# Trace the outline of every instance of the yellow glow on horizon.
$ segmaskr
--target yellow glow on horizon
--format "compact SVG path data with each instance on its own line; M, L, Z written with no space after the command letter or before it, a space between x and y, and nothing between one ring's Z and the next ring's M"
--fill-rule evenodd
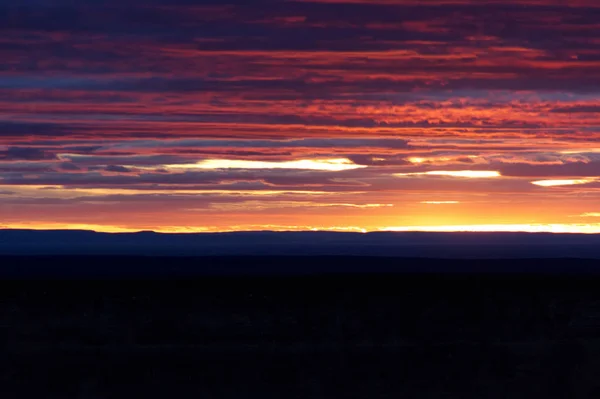
M492 178L501 177L501 174L497 171L484 171L462 170L457 171L429 171L425 172L405 173L397 173L393 176L408 176L421 175L440 176L444 176L464 178Z
M589 213L584 213L579 216L583 217L600 217L600 212L587 212Z
M226 228L217 229L207 232L237 232L260 231L287 232L294 231L298 232L315 231L344 232L366 233L370 230L356 226L323 226L319 227L303 225L272 225L252 225L230 226Z
M412 231L425 232L518 232L541 233L576 233L595 234L600 233L600 223L594 224L493 224L471 225L428 226L406 226L390 227L379 229L380 231L399 232L408 232Z
M421 201L421 204L456 204L461 203L458 201Z
M544 187L551 187L560 186L577 185L591 183L598 180L595 178L584 178L582 179L564 179L544 180L532 181L531 184L532 184Z
M142 231L144 229L134 228L130 228L121 226L105 225L77 223L9 223L7 224L0 224L0 229L14 229L37 230L89 230L99 232L118 233Z
M0 229L54 230L88 230L106 233L131 233L143 231L153 231L159 233L209 233L255 231L273 231L277 232L294 231L311 231L356 232L362 233L375 232L467 232L482 233L505 232L550 233L567 233L600 234L600 223L580 224L492 224L470 225L422 226L395 226L371 229L358 226L329 226L283 225L244 225L223 227L209 226L196 227L190 226L163 226L152 228L146 226L132 227L109 225L68 223L42 223L16 223L0 224Z
M283 161L279 162L271 161L228 160L224 159L213 159L205 160L192 164L180 164L164 165L163 167L167 169L196 169L207 170L230 169L293 169L306 170L329 171L342 171L368 167L365 165L358 165L346 158L333 158L331 159L316 159L312 160L308 159L289 161Z
M351 232L368 233L367 229L355 226L327 226L317 227L313 226L281 225L254 225L232 226L223 228L214 226L208 227L172 226L162 226L154 228L150 228L145 226L139 227L129 227L109 225L67 223L47 223L16 223L0 224L0 229L13 229L36 230L42 231L47 230L84 230L93 231L101 233L134 233L144 231L151 231L159 233L216 233L231 232L264 231L284 232L289 231L314 231Z

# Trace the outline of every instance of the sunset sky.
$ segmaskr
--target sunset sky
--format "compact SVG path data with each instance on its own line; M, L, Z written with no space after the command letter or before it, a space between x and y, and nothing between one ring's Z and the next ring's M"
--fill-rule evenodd
M513 230L567 232L600 232L600 1L596 0L115 0L22 0L0 1L0 228L84 228L102 231L169 231L294 230L318 229L348 231L397 230Z

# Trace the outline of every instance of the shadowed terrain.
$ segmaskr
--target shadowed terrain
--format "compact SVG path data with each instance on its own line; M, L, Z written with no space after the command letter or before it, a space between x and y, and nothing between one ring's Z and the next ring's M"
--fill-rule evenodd
M2 356L0 362L0 393L1 397L92 398L168 397L261 398L301 397L516 398L585 398L598 396L600 385L595 377L600 364L600 277L589 272L598 261L566 260L453 261L424 259L319 257L269 258L3 257L0 300ZM72 273L77 267L97 272L101 265L112 274ZM375 272L348 273L343 270L361 270L358 264L370 266ZM303 265L310 265L313 273L293 273ZM489 273L475 273L472 268L488 266ZM240 273L242 263L248 268L262 273ZM274 265L291 271L287 273L273 273ZM235 272L217 274L213 270L228 269ZM509 272L499 273L503 264ZM319 267L328 273L315 273Z
M474 233L382 232L360 233L313 231L291 232L258 231L218 233L157 233L150 231L134 233L104 233L82 230L0 230L0 255L137 255L170 256L295 256L303 255L320 256L377 256L467 259L544 258L587 258L600 259L600 235L592 234L509 233Z

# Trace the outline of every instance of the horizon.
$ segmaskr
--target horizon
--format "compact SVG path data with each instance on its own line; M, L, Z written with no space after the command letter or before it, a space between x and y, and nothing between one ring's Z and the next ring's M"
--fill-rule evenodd
M18 230L23 231L87 231L99 233L134 233L149 232L163 234L205 234L228 233L271 232L320 232L364 234L373 233L443 233L447 234L458 233L472 233L476 234L499 233L555 234L588 235L600 235L600 229L591 228L587 226L543 225L481 225L459 226L420 226L386 227L370 230L354 227L323 227L293 226L274 226L252 229L218 229L212 230L205 228L184 227L157 229L140 229L110 226L75 225L44 227L37 226L17 225L11 227L0 224L0 231Z
M13 255L25 256L38 255L75 255L92 256L99 255L212 257L241 256L370 256L378 257L455 259L600 259L600 234L505 232L456 232L380 231L367 233L328 231L251 231L184 233L164 233L147 231L110 233L87 230L0 230L0 256Z
M376 233L396 234L415 233L449 235L459 235L462 233L474 235L501 235L506 234L541 235L564 235L600 236L600 233L589 233L574 231L528 230L494 230L478 229L434 230L416 230L401 228L384 228L376 230L359 230L318 228L308 229L285 229L280 230L268 229L242 230L221 230L209 231L203 230L199 231L187 230L182 230L178 231L170 230L163 231L157 230L119 230L111 231L95 230L81 227L77 228L10 228L0 227L0 232L18 231L27 232L89 232L105 234L151 233L169 235L167 234L178 235L184 234L193 235L201 235L237 233L329 233L355 235L364 235Z

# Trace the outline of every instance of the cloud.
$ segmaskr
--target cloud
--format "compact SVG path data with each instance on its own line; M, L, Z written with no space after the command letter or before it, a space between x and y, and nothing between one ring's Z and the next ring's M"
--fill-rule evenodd
M290 186L297 191L314 186L322 186L336 190L342 187L364 186L365 184L357 180L358 176L344 172L355 173L353 169L345 171L319 169L315 170L308 169L302 170L285 169L227 170L222 169L190 170L163 173L152 171L141 170L136 174L123 171L122 166L109 168L116 174L105 174L101 172L106 170L83 173L59 172L50 172L34 174L28 172L11 172L5 173L1 176L0 183L7 185L22 185L119 188L124 186L135 188L140 185L157 185L168 191L172 187L178 185L192 189L199 185L207 185L206 189L227 189L226 184L232 183L239 184L252 184L251 189L272 189L272 186Z
M400 139L380 138L367 139L349 138L307 138L305 139L283 140L209 140L205 139L161 140L136 140L126 141L106 146L107 149L131 149L154 148L166 149L171 148L253 148L259 149L270 148L359 148L361 147L376 148L404 149L409 148L409 144L407 140Z
M131 173L134 171L131 169L123 166L117 165L110 165L105 168L105 171L109 172L118 173Z
M50 137L65 136L70 133L68 130L60 126L54 124L48 123L24 122L0 121L0 138L17 138L22 139L25 137Z
M348 159L349 159L356 164L360 165L373 166L399 166L411 164L402 156L394 156L374 154L351 154L347 155Z
M581 176L585 177L592 176L600 176L600 161L592 162L573 162L569 163L545 165L535 164L521 163L499 164L498 168L503 176L538 177L566 177Z
M504 223L521 226L542 222L563 224L598 202L598 182L573 184L600 176L600 30L598 26L598 3L592 0L430 0L296 0L280 2L269 0L148 0L115 1L23 0L18 8L6 2L0 6L0 184L13 194L1 200L0 219L54 225L168 226L169 230L192 224L217 229L232 226L347 226L377 228L393 220L405 225L440 224L472 225L474 219L492 227ZM270 213L254 203L237 200L220 207L208 206L217 203L216 196L263 196L289 205ZM356 208L326 204L391 204L395 206ZM192 215L186 213L194 201L203 202ZM198 200L209 192L213 202ZM454 201L468 206L445 207ZM309 212L315 220L301 220Z
M57 157L53 154L50 154L38 148L32 147L10 147L4 151L0 151L0 160L24 160L28 161L49 160L55 159Z
M68 162L64 162L59 165L58 168L59 169L63 171L80 171L81 169L80 167L73 163Z
M501 177L500 173L496 171L485 171L479 170L475 171L471 170L458 170L456 171L429 171L425 172L403 173L397 173L394 175L399 177L406 176L416 176L420 175L435 176L445 176L463 178L492 178Z

